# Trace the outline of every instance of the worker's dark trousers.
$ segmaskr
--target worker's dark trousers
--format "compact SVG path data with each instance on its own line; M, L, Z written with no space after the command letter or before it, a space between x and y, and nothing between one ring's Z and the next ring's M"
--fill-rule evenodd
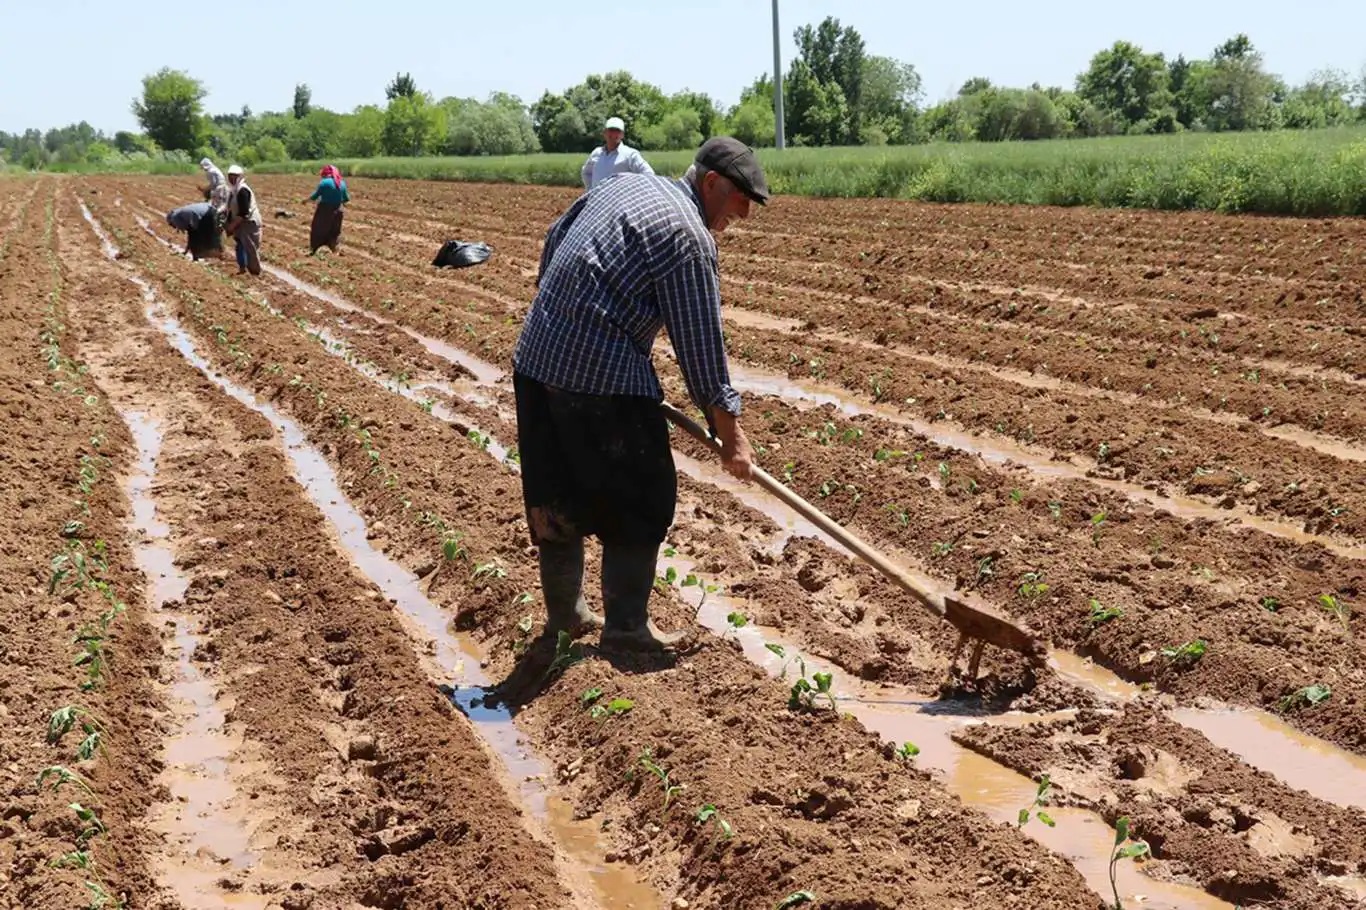
M524 504L532 540L539 548L543 594L551 617L572 611L582 592L584 537L595 534L603 544L602 590L606 624L612 628L634 628L645 624L649 595L655 579L657 553L674 518L677 484L667 425L656 401L640 396L583 395L555 389L515 372L514 377Z

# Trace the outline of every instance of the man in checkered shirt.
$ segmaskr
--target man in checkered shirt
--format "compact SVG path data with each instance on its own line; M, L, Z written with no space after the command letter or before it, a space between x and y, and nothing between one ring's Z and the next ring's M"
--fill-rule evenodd
M524 504L533 542L538 546L548 637L602 628L602 647L629 650L672 650L684 635L660 632L648 618L648 600L655 579L658 551L674 518L677 482L666 421L658 405L663 396L650 356L658 330L666 328L690 395L722 443L724 468L738 478L749 479L753 453L738 420L742 402L730 382L721 328L718 256L713 236L769 199L765 176L751 149L731 137L718 137L703 144L684 179L635 174L619 174L595 186L550 227L540 262L538 289L513 358ZM596 534L603 546L602 589L606 623L589 610L582 596L584 537Z

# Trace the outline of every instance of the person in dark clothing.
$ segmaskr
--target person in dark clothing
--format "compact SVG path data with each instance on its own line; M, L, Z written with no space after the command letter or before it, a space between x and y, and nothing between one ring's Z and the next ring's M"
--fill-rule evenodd
M186 250L196 260L207 258L223 258L223 247L217 211L210 202L201 202L180 207L167 213L166 220L169 225L188 234Z
M674 517L677 481L666 421L658 404L664 397L650 357L659 329L666 327L689 393L722 443L723 466L740 479L750 478L753 453L738 420L742 402L730 383L721 327L718 258L713 234L749 214L751 202L767 203L766 179L752 151L737 140L723 136L704 143L683 180L640 174L619 174L578 199L549 230L540 261L536 295L514 353L514 381L524 504L532 539L537 547L549 635L602 628L602 647L632 650L672 650L683 635L658 631L648 616L648 599L656 578L656 557ZM596 535L603 544L602 587L605 620L590 611L582 595L585 536Z

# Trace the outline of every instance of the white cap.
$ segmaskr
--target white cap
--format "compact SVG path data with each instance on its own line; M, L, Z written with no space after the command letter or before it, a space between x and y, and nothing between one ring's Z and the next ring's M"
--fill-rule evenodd
M237 175L239 176L244 174L244 169L239 165L235 164L230 166L227 172L228 175Z
M624 121L619 117L609 117L605 124L604 129L614 129L624 131Z
M206 157L202 159L201 158L200 167L206 170L212 167L212 161Z

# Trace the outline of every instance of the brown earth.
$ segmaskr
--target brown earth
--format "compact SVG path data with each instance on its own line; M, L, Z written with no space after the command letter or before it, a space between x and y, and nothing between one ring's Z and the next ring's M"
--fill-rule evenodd
M727 332L762 464L859 533L952 588L975 590L1052 639L1186 706L1206 695L1269 709L1303 685L1330 684L1331 698L1285 719L1356 754L1366 753L1360 649L1362 410L1356 407L1361 227L1354 223L782 200L720 244L734 313ZM597 653L542 681L548 646L527 647L540 620L534 557L520 512L511 403L505 372L534 280L540 233L573 195L551 189L356 182L342 258L301 254L307 225L283 219L266 224L266 260L345 299L329 303L269 276L257 282L176 258L142 228L175 242L158 214L194 194L184 180L101 179L80 196L216 371L289 415L337 473L375 545L416 575L511 699L523 737L557 771L545 786L593 822L615 868L692 907L768 907L806 887L822 907L1099 906L1068 858L958 802L941 776L913 769L852 717L787 709L787 689L712 634L676 662L625 665ZM308 887L274 896L266 867L228 877L219 887L312 906L615 906L585 878L480 737L433 689L441 673L305 497L269 424L220 393L149 328L123 269L104 262L65 181L0 183L0 226L23 214L27 268L0 287L32 299L44 220L22 204L54 197L59 255L79 292L72 310L97 383L159 417L165 446L155 493L191 582L182 604L200 635L195 662L214 681L245 756L269 756L240 786L285 823L246 819L273 839L265 856ZM970 698L944 684L955 637L883 580L823 543L779 532L784 516L686 463L672 548L767 633L860 679L955 710L1104 706L1107 698L993 653L985 692ZM1116 719L1084 715L1095 764L1128 767L1126 744L1145 737L1203 776L1176 795L1179 822L1135 785L1104 780L1089 802L1067 787L1067 799L1110 821L1130 814L1154 844L1153 889L1164 875L1246 905L1340 906L1341 893L1316 879L1364 872L1346 827L1358 814L1294 791L1160 713L1128 708ZM138 826L162 799L146 770L128 788L122 890L174 906L156 871L175 846ZM1066 722L1028 748L988 722L961 739L1027 776L1073 767ZM446 274L426 265L447 237L490 240L496 255L482 267ZM666 626L690 625L694 592L661 586L653 607ZM1291 857L1256 849L1252 829L1313 838L1314 850ZM634 703L626 714L599 721L580 700L589 687ZM640 759L645 750L681 789L665 812L661 782ZM300 195L292 178L256 178L264 199ZM143 661L166 679L165 660L144 617ZM1199 639L1209 644L1201 660L1170 660L1160 651ZM707 802L734 828L729 840L695 818ZM121 429L115 473L127 472L130 441ZM30 864L31 889L64 880ZM672 397L683 398L673 365L661 369ZM1346 608L1337 618L1318 603L1329 592ZM110 562L139 583L125 550ZM152 687L136 703L150 710L164 694ZM442 540L456 540L463 557L447 562ZM705 464L704 452L680 438L679 450ZM34 659L57 669L65 659L45 650ZM1120 613L1093 623L1093 602ZM141 752L155 768L155 733Z

